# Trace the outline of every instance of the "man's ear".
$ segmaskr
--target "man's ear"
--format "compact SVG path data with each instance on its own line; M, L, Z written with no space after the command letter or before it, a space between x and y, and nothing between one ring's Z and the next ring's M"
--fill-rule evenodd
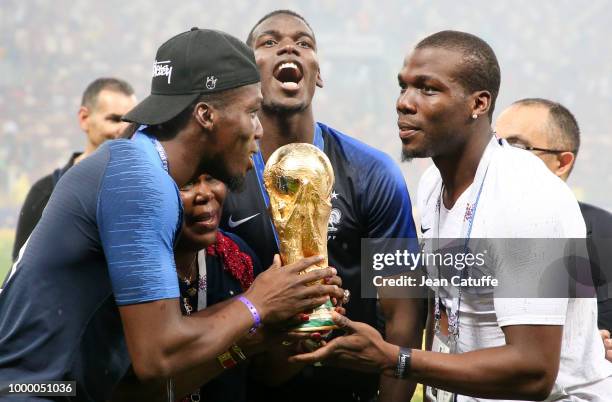
M472 94L473 98L471 116L476 115L477 117L484 116L488 116L489 110L491 106L491 95L489 91L479 91Z
M324 87L323 82L320 70L320 67L317 72L316 85L317 87L322 88Z
M194 108L193 115L198 123L202 126L204 130L208 131L212 131L218 118L218 112L213 106L208 103L202 102L198 102Z
M575 161L575 156L573 152L562 152L557 155L558 165L554 173L561 178L565 180L567 179Z
M78 111L77 114L78 121L80 126L81 130L87 133L89 129L89 120L90 112L88 108L84 106L81 106Z

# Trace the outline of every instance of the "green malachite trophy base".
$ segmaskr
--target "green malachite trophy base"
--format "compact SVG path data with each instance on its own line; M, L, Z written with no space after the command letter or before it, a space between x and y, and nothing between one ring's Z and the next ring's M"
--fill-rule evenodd
M294 329L294 331L303 332L313 332L328 331L339 328L332 319L331 313L334 309L333 304L329 301L313 310L308 321L304 322Z

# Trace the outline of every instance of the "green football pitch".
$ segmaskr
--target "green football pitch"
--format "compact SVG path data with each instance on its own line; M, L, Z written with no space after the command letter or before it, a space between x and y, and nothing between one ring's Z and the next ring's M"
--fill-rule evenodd
M11 229L0 229L0 284L2 283L11 265L11 255L14 237L14 231Z

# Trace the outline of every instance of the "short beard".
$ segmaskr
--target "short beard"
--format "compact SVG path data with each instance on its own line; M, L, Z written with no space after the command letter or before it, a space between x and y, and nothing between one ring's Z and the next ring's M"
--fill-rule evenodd
M439 153L437 149L431 144L425 144L425 146L421 149L414 150L408 151L404 148L402 148L401 157L401 162L410 162L416 158L422 159L420 158L433 158Z
M198 170L198 175L203 174L209 174L216 179L222 181L230 191L243 191L245 180L245 175L232 175L226 167L223 158L217 155L206 161L202 161Z
M411 163L414 158L411 154L410 154L402 149L401 156L401 162Z

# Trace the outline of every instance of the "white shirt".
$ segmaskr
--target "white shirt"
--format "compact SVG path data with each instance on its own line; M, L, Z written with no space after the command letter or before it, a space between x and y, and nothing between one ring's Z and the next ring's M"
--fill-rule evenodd
M597 328L597 306L595 298L564 299L526 298L495 298L491 295L477 296L463 292L459 313L460 322L458 345L459 353L504 345L505 339L501 327L511 325L564 325L563 332L560 367L553 390L547 401L612 401L612 363L605 360L603 344ZM511 147L504 141L493 154L479 201L470 238L585 238L586 229L577 201L566 184L549 171L540 159L529 152ZM417 206L422 216L422 228L433 228L425 232L425 237L434 236L434 226L442 181L439 171L434 165L425 172L419 183ZM439 238L460 238L468 199L472 190L470 186L459 198L451 210L440 207ZM440 293L447 307L453 305L449 295L442 289ZM459 396L460 401L484 401L484 399Z

